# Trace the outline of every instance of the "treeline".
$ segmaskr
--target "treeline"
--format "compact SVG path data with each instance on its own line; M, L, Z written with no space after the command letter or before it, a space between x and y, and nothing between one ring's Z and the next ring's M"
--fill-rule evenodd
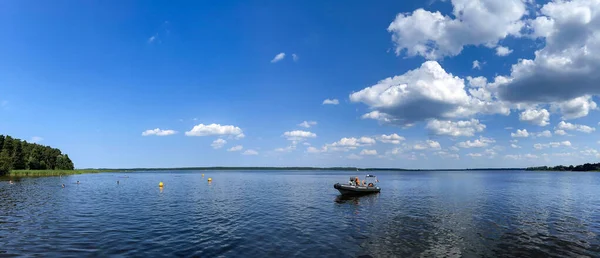
M68 155L64 154L58 149L33 143L29 143L9 136L0 135L0 175L6 174L11 170L73 170L74 166Z
M530 167L525 170L549 171L600 171L600 163L586 163L582 165L572 166L574 165L566 166L561 165L552 167L547 166L535 167Z

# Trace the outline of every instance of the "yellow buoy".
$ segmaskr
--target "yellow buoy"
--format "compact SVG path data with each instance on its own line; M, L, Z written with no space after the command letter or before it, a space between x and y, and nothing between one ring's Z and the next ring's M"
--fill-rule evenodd
M159 187L163 187L164 186L163 182L159 182Z
M212 178L209 177L208 180L210 183L212 180Z
M204 174L202 174L202 177L204 177Z

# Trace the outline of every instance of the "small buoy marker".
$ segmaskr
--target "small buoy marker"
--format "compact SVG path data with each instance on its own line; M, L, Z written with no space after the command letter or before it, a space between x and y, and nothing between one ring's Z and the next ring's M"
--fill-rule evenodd
M208 180L208 182L211 182L212 180L213 179L209 177Z
M159 187L163 187L164 186L163 182L159 182Z
M202 178L203 177L206 175L202 174Z

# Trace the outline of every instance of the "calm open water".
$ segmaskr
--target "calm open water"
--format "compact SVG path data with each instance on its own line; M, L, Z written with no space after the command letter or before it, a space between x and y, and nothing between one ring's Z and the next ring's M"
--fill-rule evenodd
M201 172L149 172L88 174L63 177L23 178L12 185L0 180L0 256L41 255L45 256L100 257L115 256L138 257L181 256L212 257L471 257L551 257L600 256L600 173L575 173L508 171L421 172L377 172L382 190L381 194L341 200L332 184L345 181L352 175L364 176L363 172L311 171L205 171ZM166 185L161 191L157 185L162 180ZM207 184L207 177L213 177L213 183Z

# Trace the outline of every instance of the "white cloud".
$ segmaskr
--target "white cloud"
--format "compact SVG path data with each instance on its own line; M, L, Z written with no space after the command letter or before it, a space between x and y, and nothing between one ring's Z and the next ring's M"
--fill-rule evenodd
M322 104L325 105L337 105L339 104L339 100L337 99L325 99Z
M423 150L427 149L440 150L441 148L441 144L440 146L439 142L432 140L427 140L426 142L422 143L418 143L413 146L413 149L416 150Z
M506 56L513 52L513 50L512 50L507 47L502 46L498 46L496 49L496 55L501 56Z
M33 136L30 140L31 143L38 143L44 140L42 139L44 138L37 136Z
M243 147L242 145L236 145L238 146L234 146L228 149L227 151L233 152L236 151L240 151L244 148Z
M276 148L275 151L278 152L290 152L296 149L296 145L291 145L289 146L288 146L284 148Z
M481 132L487 127L483 124L480 124L479 120L475 119L472 119L468 121L459 121L455 122L449 121L445 121L434 119L428 121L426 128L430 130L433 134L440 135L447 135L456 137L461 136L472 136L476 133Z
M537 155L531 154L520 155L508 154L510 155L505 155L504 158L507 159L519 160L526 159L537 159L538 157Z
M294 62L297 62L299 60L299 56L298 55L294 53L293 55L292 53L292 58Z
M151 36L148 40L148 43L152 43L157 39L157 35L155 35Z
M511 127L506 127L503 129L508 130L512 130L515 128Z
M318 153L322 151L314 147L311 146L307 148L307 152L312 153Z
M460 155L455 153L449 153L445 151L438 151L433 154L441 157L445 159L447 158L454 159L460 159Z
M556 130L555 129L554 134L563 136L568 134L563 130Z
M522 147L515 144L511 144L510 146L513 148L520 148Z
M218 149L223 147L227 142L226 140L220 138L212 142L211 146L215 149Z
M158 128L154 129L152 129L142 132L142 136L149 136L153 135L160 136L166 136L176 134L177 132L173 130L162 130Z
M303 142L303 145L308 146L312 145L311 144L307 142Z
M402 140L403 142L405 139L405 138L394 133L394 134L387 135L383 134L377 138L380 142L387 143L396 144L400 144Z
M364 136L359 138L351 137L349 138L345 137L333 143L323 145L320 149L311 146L307 148L307 152L312 153L326 152L337 151L347 151L355 149L359 147L366 146L370 146L376 143L375 139L368 137Z
M363 158L364 157L355 154L351 154L346 157L349 159L359 160Z
M521 121L528 122L528 123L540 126L545 126L549 124L550 117L550 113L545 109L539 109L541 110L533 109L528 109L524 111L519 115L519 120Z
M475 139L474 141L470 141L470 140L463 142L459 142L457 145L458 147L463 148L479 148L488 146L491 143L495 143L495 140L490 138L485 138L487 137L480 136L479 139Z
M309 128L312 126L318 125L316 121L304 121L301 123L297 125L302 127Z
M532 133L530 134L534 137L552 137L552 133L548 130L543 131L538 133Z
M514 139L509 141L512 143L518 143L518 140L516 139Z
M246 150L246 151L241 154L243 155L258 155L258 152L254 150L250 149Z
M587 116L590 110L597 110L597 104L593 101L591 96L587 95L580 97L576 98L566 101L554 103L551 106L553 110L559 110L562 114L562 119L568 120Z
M478 60L474 60L472 65L472 69L476 69L481 70L481 65L479 61Z
M574 124L562 121L557 125L558 126L554 129L563 130L573 130L582 132L586 133L590 133L596 130L595 129L595 128L585 125Z
M516 133L511 133L511 137L515 138L516 137L523 137L521 138L529 137L529 134L526 129L522 129L524 130L517 129Z
M309 131L295 130L293 131L284 132L283 136L292 141L302 141L307 139L308 138L314 138L318 136L316 134Z
M377 155L377 151L376 150L372 150L364 149L360 152L360 155L368 155L372 156Z
M481 153L469 153L465 155L472 157L473 158L481 157L484 155Z
M527 12L524 2L517 0L506 0L502 1L486 0L477 1L453 0L453 17L444 16L439 12L430 12L423 9L418 9L411 13L400 13L388 27L388 31L392 33L392 39L395 44L395 51L398 56L405 51L408 56L420 55L428 59L437 59L447 56L454 56L459 54L465 46L472 45L477 46L481 45L492 48L497 46L498 41L510 35L518 36L520 31L524 24L521 19Z
M230 135L238 139L245 137L242 130L238 127L231 125L222 125L213 123L209 125L200 124L195 126L189 131L185 132L185 136L201 136L222 135Z
M506 77L506 82L499 87L501 99L513 102L546 103L569 101L584 96L600 94L600 88L598 84L600 78L600 48L600 1L575 0L571 1L552 1L543 5L539 12L539 16L526 22L532 31L529 36L542 39L544 47L536 51L534 59L522 59L512 66L510 76ZM564 119L583 115L583 112L563 113Z
M286 54L282 52L282 53L277 54L271 61L271 63L275 63L280 61L284 59Z
M355 102L362 102L374 111L363 115L363 118L376 119L383 122L394 123L404 125L428 119L448 119L472 116L479 113L484 114L510 114L510 109L502 103L497 101L490 91L493 85L487 84L485 78L470 78L469 96L465 90L465 84L463 79L448 73L436 61L427 61L418 68L407 72L403 75L391 77L380 81L375 85L350 94L350 101Z
M537 143L533 145L534 148L539 150L540 149L551 148L549 147L555 148L563 146L566 147L571 147L572 145L570 141L563 141L561 142L552 142L545 144L543 144Z

